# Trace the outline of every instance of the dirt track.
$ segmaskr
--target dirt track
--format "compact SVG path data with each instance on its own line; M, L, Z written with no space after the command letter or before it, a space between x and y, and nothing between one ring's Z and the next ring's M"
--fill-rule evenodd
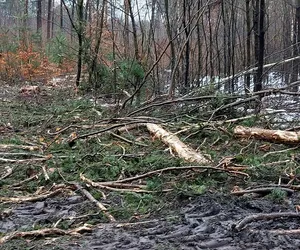
M166 218L157 218L144 223L116 225L107 224L96 229L91 233L87 233L78 238L67 238L62 237L45 245L42 249L76 249L80 250L101 249L130 249L134 250L153 249L218 249L222 250L251 249L300 249L300 234L289 235L285 234L280 235L273 231L279 229L297 229L300 222L300 218L284 218L272 220L262 220L248 224L245 228L238 232L232 229L239 221L249 215L263 213L271 213L288 211L294 212L293 202L296 198L294 197L279 205L266 198L253 199L247 198L236 198L231 196L213 195L199 196L193 201L179 209L177 213ZM26 225L51 223L65 216L76 215L80 210L89 208L89 203L78 196L74 198L49 200L32 204L22 205L13 210L11 214L0 222L0 232L18 229L26 229ZM39 246L33 247L34 241L27 244L37 250ZM4 249L12 249L8 245L4 244Z

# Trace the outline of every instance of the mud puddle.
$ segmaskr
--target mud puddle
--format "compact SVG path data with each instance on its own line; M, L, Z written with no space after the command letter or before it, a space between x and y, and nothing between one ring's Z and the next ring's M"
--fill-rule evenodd
M234 225L247 216L262 213L295 212L294 201L298 201L298 197L292 197L278 205L268 198L242 198L220 195L202 195L185 205L172 215L147 221L134 223L102 224L91 233L86 233L79 237L62 237L47 239L47 243L41 248L40 241L46 241L46 239L36 239L37 245L34 239L28 242L29 249L82 249L86 250L93 249L130 249L134 250L151 249L216 249L220 250L253 249L300 249L300 234L282 234L276 233L279 229L290 230L299 228L300 218L282 218L270 220L260 220L248 224L240 231L233 230ZM29 230L34 225L52 225L61 218L75 217L84 211L89 211L94 206L79 196L69 198L59 199L49 199L44 201L28 204L20 205L13 209L6 216L2 216L0 223L0 232L5 233L17 230ZM68 220L70 227L73 220ZM19 249L6 247L5 249Z

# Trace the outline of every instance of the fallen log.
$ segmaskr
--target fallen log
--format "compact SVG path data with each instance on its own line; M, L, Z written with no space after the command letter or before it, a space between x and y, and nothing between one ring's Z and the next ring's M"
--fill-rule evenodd
M160 126L156 124L151 123L147 123L147 129L148 129L150 133L154 135L154 138L158 138L159 139L165 144L170 147L172 151L176 153L180 158L182 158L188 162L202 164L206 164L210 162L205 156L200 153L197 152L193 149L189 147L181 141L178 137L171 133L165 130Z
M300 132L296 132L280 130L273 130L265 129L254 127L253 128L241 126L237 126L234 130L234 135L238 137L247 138L253 138L271 141L279 143L295 144L300 142Z

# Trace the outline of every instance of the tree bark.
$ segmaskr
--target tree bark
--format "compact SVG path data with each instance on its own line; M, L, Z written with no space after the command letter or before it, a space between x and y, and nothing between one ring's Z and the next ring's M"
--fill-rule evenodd
M258 26L257 33L258 31L257 38L257 65L258 69L257 70L257 78L254 87L254 92L260 91L262 90L263 70L264 59L265 49L265 29L264 25L265 13L265 0L257 0L255 1L260 2L255 5L259 8L255 11L257 11L258 17Z
M299 6L296 10L295 16L293 36L294 36L293 52L293 56L295 57L299 56L300 52L299 54L300 45L299 47L300 39L300 8ZM299 59L293 61L293 69L292 73L291 82L289 83L292 83L298 80L299 69L299 65L300 61ZM298 91L298 86L295 86L291 88L291 91L296 92Z
M52 0L48 0L48 4L47 17L47 39L48 41L51 37L51 33L52 21Z
M28 36L27 32L28 26L28 0L25 0L24 4L23 23L22 32L23 30L22 35L22 43L25 48L29 47L28 46Z
M246 41L246 69L248 69L251 65L251 28L250 9L250 0L246 0L246 30L247 34ZM244 89L245 87L245 93L250 93L250 74L245 74L245 84Z
M42 31L42 0L37 0L37 33L41 33Z
M60 2L60 29L62 33L63 31L64 22L63 15L63 5L62 0Z
M129 33L129 0L124 0L124 12L125 10L124 17L124 50L124 54L125 58L128 58L130 53L129 46L130 46Z
M83 47L84 33L83 35L84 29L84 0L78 0L77 7L78 24L77 33L78 39L78 43L79 49L78 47L77 63L77 67L76 84L77 88L80 84L80 82L82 67L82 63Z

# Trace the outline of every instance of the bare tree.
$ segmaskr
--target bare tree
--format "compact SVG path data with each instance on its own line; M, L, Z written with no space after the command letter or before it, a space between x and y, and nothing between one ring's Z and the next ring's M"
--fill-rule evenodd
M41 33L42 27L42 0L37 0L37 32L40 33Z
M293 28L293 56L296 57L300 55L300 1L293 1L293 6L296 8ZM299 69L300 65L299 66L300 60L298 59L293 61L293 66L292 64L293 70L291 78L291 83L292 83L298 80ZM293 86L291 90L295 92L299 91L298 90L298 86Z
M257 69L254 85L254 92L256 92L262 90L263 74L263 69L265 50L265 21L264 23L265 17L265 0L255 0L255 3L253 19L253 23L255 35L255 56Z
M51 37L52 29L52 1L54 0L48 0L47 18L47 39L48 41Z

